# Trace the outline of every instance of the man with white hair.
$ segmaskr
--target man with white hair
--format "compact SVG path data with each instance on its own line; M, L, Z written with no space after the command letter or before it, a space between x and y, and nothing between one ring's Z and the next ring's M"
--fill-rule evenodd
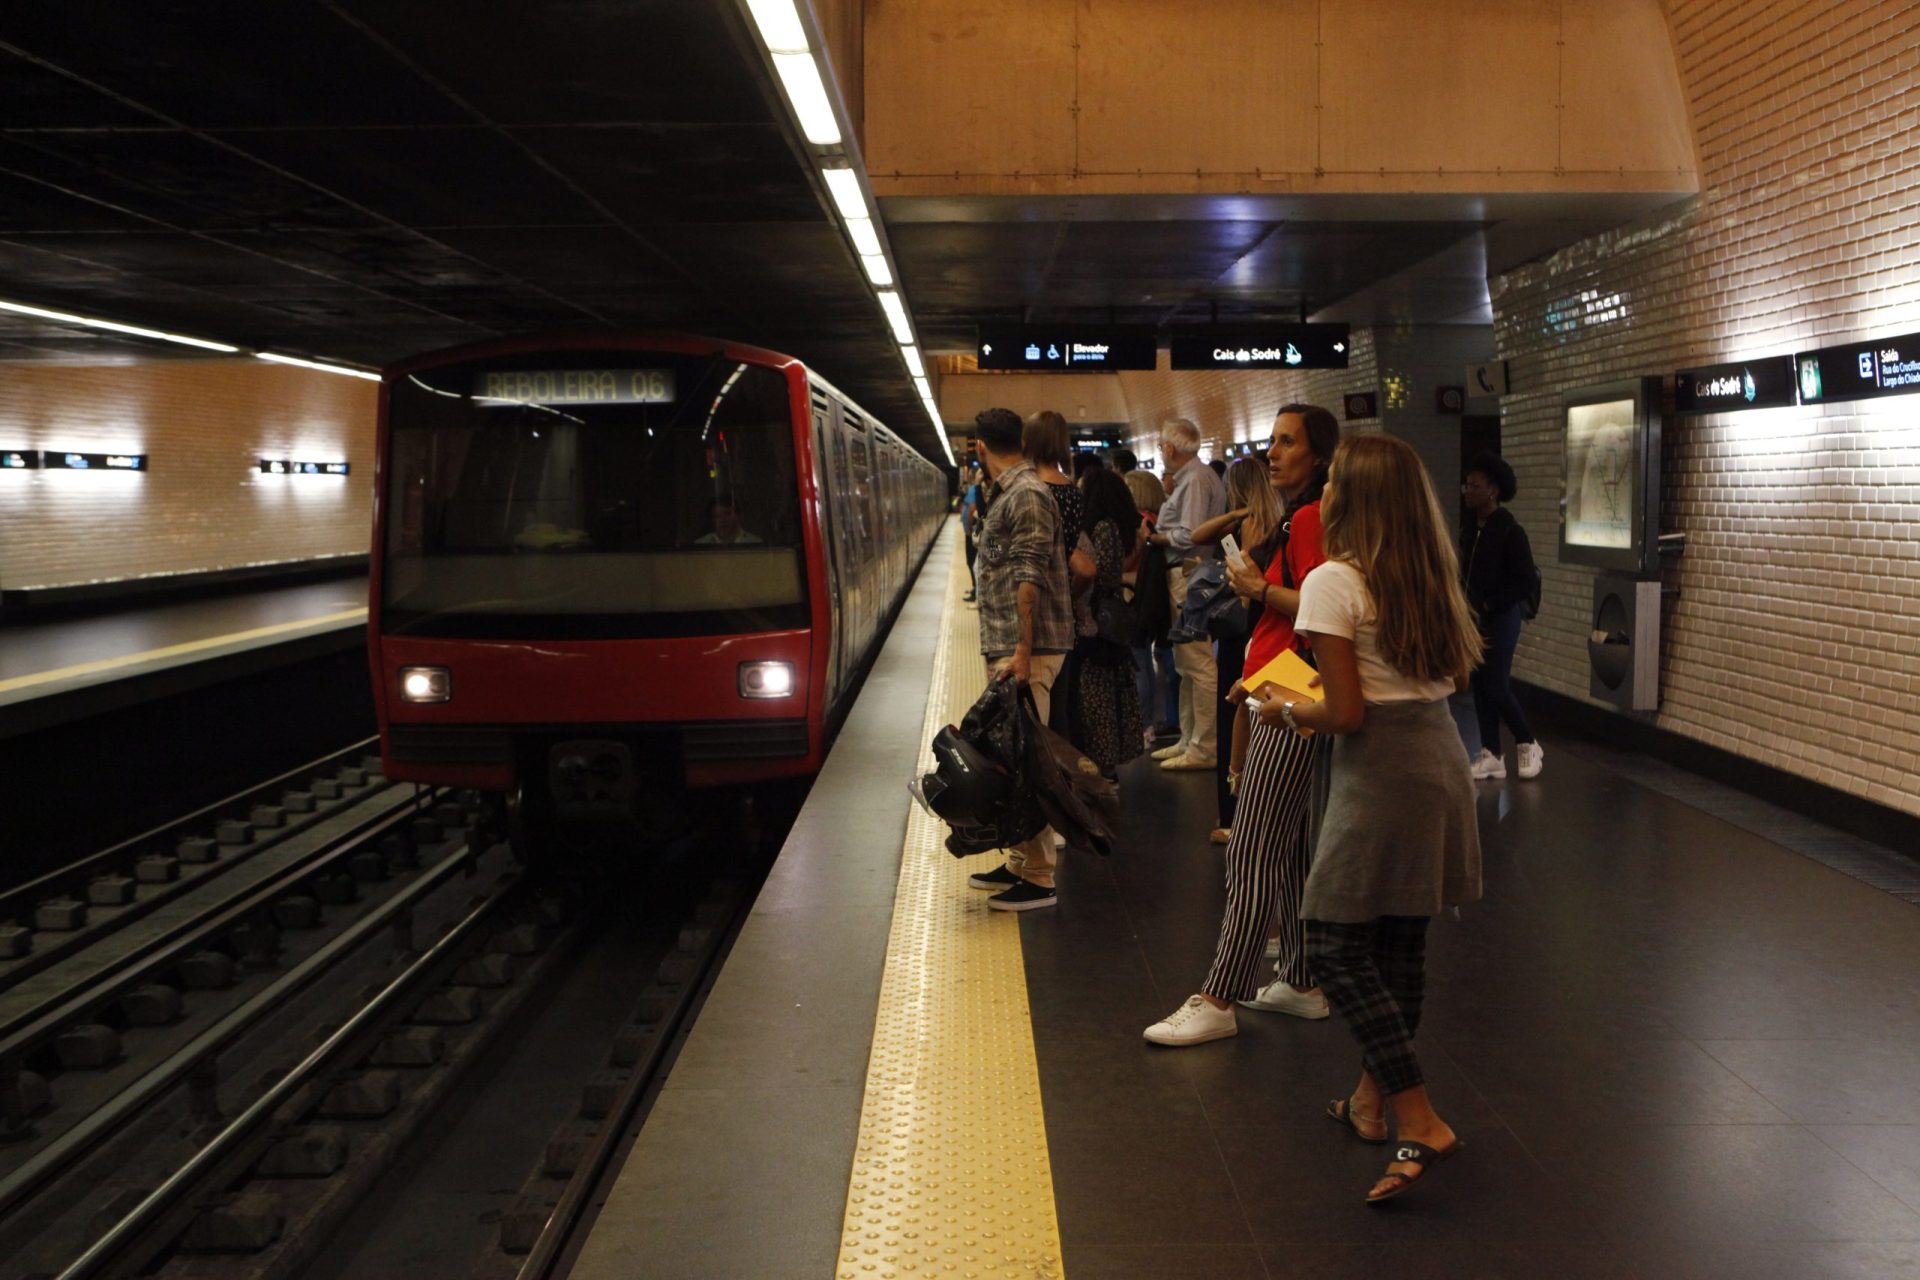
M1151 541L1168 549L1170 591L1176 611L1185 598L1187 573L1213 554L1213 548L1195 545L1192 531L1225 511L1224 489L1218 476L1207 466L1197 464L1201 436L1193 422L1181 418L1163 427L1159 442L1168 494ZM1176 745L1153 752L1165 770L1214 769L1218 764L1217 724L1218 672L1211 641L1204 639L1174 646L1174 665L1181 677L1179 699L1180 737Z

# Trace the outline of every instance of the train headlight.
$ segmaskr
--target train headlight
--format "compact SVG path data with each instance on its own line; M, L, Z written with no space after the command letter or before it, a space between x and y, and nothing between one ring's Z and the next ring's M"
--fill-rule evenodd
M450 670L444 667L422 666L407 666L399 670L399 685L401 700L410 703L443 703L451 700L451 681Z
M795 689L795 669L792 663L773 661L741 663L738 674L738 690L743 698L766 699L791 696Z

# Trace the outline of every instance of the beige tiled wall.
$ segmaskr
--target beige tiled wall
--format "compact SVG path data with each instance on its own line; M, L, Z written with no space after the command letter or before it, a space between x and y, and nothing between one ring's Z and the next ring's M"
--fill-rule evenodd
M1920 59L1910 2L1805 5L1792 0L1745 3L1735 16L1708 0L1672 0L1673 38L1700 156L1703 194L1694 202L1575 246L1492 282L1497 351L1510 360L1514 394L1503 402L1503 442L1523 487L1514 509L1542 554L1546 593L1541 617L1527 628L1515 670L1524 679L1584 698L1592 570L1554 563L1561 446L1560 395L1593 383L1920 329ZM1920 398L1666 420L1664 527L1686 532L1688 547L1665 577L1680 593L1667 610L1661 727L1912 813L1920 809L1920 495Z
M126 366L0 365L0 448L148 454L149 470L143 473L0 471L0 587L9 590L73 585L361 553L369 547L377 384L251 360L154 360ZM257 468L262 457L351 463L345 477L265 476Z

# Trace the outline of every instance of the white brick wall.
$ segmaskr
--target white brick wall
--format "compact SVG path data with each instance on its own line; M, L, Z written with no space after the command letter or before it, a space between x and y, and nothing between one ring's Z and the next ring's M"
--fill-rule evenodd
M0 589L73 585L366 552L369 542L377 384L252 360L155 360L127 366L0 365L0 448L149 454L147 473L0 471ZM351 463L345 477L264 476L256 467L262 457Z
M1670 0L1673 39L1699 150L1703 191L1697 201L1579 244L1492 282L1497 352L1510 360L1514 393L1502 403L1504 448L1522 483L1514 509L1543 554L1544 610L1525 633L1515 671L1523 678L1583 698L1588 686L1585 646L1593 570L1554 563L1563 393L1597 382L1920 329L1920 57L1911 0L1819 4L1750 0L1732 21L1724 3ZM1666 577L1681 593L1666 613L1661 727L1908 812L1920 813L1920 541L1920 398L1665 420L1663 526L1687 532L1688 549Z

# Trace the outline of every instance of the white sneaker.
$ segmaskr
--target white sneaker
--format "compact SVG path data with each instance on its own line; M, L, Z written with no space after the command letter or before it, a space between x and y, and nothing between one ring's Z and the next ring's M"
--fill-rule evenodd
M1178 742L1174 744L1151 751L1151 758L1162 761L1178 757L1185 754L1188 746L1183 742Z
M1310 1020L1327 1019L1330 1011L1324 995L1299 991L1284 980L1277 980L1261 988L1253 999L1238 1001L1242 1006L1259 1010L1284 1013Z
M1218 764L1217 757L1189 751L1183 754L1161 760L1161 769L1178 771L1187 770L1211 770L1216 768Z
M1544 754L1543 750L1537 742L1517 744L1518 768L1519 777L1523 779L1536 778L1542 770Z
M1501 756L1495 754L1488 749L1482 748L1478 755L1471 761L1470 772L1474 780L1503 779L1507 776L1506 766Z
M1276 937L1271 937L1265 942L1264 955L1267 960L1278 960L1281 950L1281 940Z
M1147 1028L1142 1035L1147 1041L1167 1046L1182 1047L1237 1035L1237 1021L1233 1008L1219 1009L1197 993L1165 1019Z

